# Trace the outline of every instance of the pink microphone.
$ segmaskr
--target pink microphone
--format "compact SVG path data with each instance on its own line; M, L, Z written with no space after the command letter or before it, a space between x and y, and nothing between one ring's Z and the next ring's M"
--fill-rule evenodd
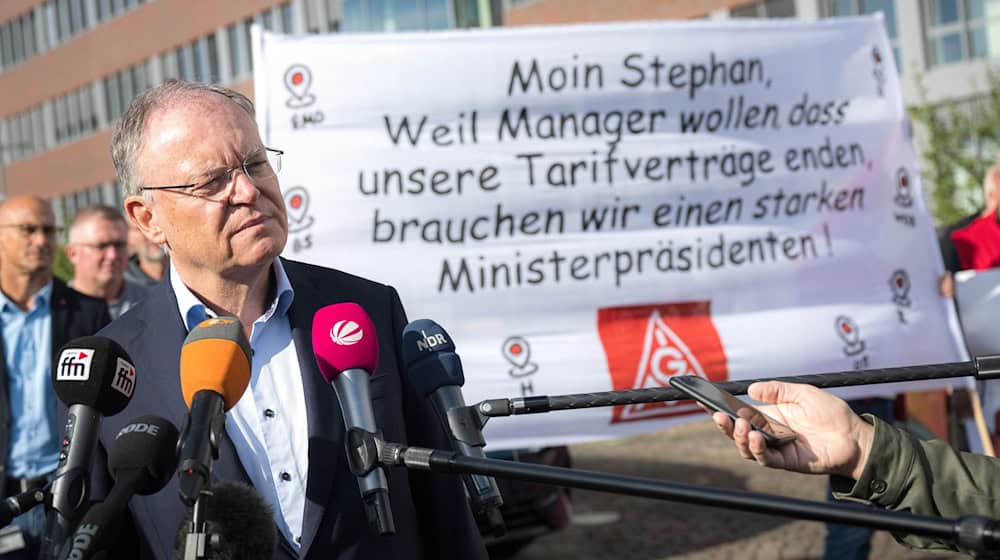
M315 313L312 325L313 351L321 374L333 386L349 433L345 441L349 463L358 479L362 499L370 526L381 535L390 535L395 533L385 473L377 462L377 452L366 448L363 441L350 436L358 430L378 434L371 403L369 377L377 365L379 352L376 332L372 321L360 306L354 303L340 303L321 308Z

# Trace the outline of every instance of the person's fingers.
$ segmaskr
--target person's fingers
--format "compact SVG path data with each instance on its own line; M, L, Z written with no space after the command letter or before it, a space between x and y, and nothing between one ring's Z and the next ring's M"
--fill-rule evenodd
M715 412L712 416L712 420L719 430L725 435L730 438L732 438L733 427L733 423L729 416L720 412Z
M746 459L751 460L755 459L749 448L749 443L748 436L751 431L749 423L744 419L740 418L735 421L733 431L733 439L741 456Z
M756 382L749 386L747 394L752 398L762 402L775 404L780 403L794 403L798 402L808 393L812 391L820 391L810 385L789 383L777 381Z
M767 466L772 466L769 453L770 449L766 445L763 435L755 431L748 434L748 444L749 450L753 457L760 465Z

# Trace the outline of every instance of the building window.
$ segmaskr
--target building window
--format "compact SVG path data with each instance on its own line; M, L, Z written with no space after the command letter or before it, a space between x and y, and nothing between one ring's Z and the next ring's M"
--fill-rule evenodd
M750 5L731 9L730 16L734 18L786 18L795 17L795 0L764 0Z
M279 8L282 25L282 31L285 33L293 33L295 30L293 20L292 8L290 3L284 3Z
M479 27L478 1L474 0L343 0L343 31L354 32L383 32L447 29L454 20L456 27Z
M892 50L898 72L902 74L902 69L895 8L895 0L824 0L823 6L823 16L828 17L836 17L866 15L882 12L885 26Z
M983 58L1000 55L1000 41L995 40L1000 31L1000 0L922 0L929 66L952 63L970 59Z

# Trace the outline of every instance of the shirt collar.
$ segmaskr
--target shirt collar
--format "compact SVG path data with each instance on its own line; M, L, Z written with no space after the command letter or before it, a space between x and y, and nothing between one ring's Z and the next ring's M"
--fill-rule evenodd
M53 287L53 282L51 279L47 284L40 289L34 296L34 305L32 310L41 309L49 309ZM22 312L18 306L0 290L0 309L4 312L14 312L12 311Z
M188 331L207 318L216 316L214 312L203 304L190 290L181 279L175 266L169 267L171 285L177 301L178 309ZM291 304L294 297L294 292L287 275L279 258L275 258L273 264L276 281L276 296L267 308L262 318L266 320L276 316L280 317L285 315Z

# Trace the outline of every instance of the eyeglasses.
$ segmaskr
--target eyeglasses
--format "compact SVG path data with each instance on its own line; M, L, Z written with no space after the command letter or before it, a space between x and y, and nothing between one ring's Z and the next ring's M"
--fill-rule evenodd
M63 229L54 225L26 224L0 224L0 228L14 228L19 230L24 235L29 237L41 231L46 237L51 237Z
M235 183L236 171L241 170L248 179L256 185L260 186L259 182L274 178L281 168L281 156L285 153L281 150L264 147L255 151L237 166L232 167L202 183L167 186L148 186L140 187L139 191L156 190L167 190L215 202L225 201L231 194L231 188Z
M113 248L117 251L121 252L126 250L128 246L127 241L106 241L108 242L96 243L89 243L77 242L76 245L86 246L99 252L105 252L108 248Z

